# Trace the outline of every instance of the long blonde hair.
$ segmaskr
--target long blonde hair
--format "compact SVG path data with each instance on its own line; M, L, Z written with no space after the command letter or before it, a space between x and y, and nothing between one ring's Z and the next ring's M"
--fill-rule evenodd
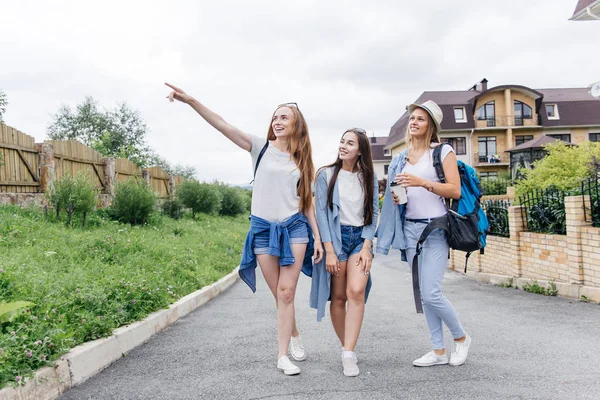
M279 108L288 107L294 115L293 131L290 137L288 149L300 173L300 179L298 183L298 192L300 199L299 210L307 214L312 205L312 185L314 178L314 167L312 157L312 151L307 124L302 113L297 107L290 105L281 105L275 110L274 114ZM271 123L269 126L267 140L277 140Z

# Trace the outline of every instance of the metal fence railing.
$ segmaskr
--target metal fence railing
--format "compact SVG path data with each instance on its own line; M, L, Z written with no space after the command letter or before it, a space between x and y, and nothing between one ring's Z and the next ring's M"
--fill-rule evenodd
M599 177L595 176L594 178L589 178L581 182L582 199L584 199L583 195L584 196L588 194L590 201L589 205L592 225L595 227L600 227L600 186ZM588 219L587 206L585 201L583 201L584 213L586 222L591 222Z
M543 190L535 190L527 193L519 197L519 204L523 206L521 209L521 214L523 223L530 232L545 233L566 234L566 217L565 212L564 197L568 195L566 192L554 189L547 189Z
M489 224L488 231L489 235L504 237L509 237L510 235L508 212L508 207L511 206L511 202L506 200L490 200L482 202L482 207L488 219Z

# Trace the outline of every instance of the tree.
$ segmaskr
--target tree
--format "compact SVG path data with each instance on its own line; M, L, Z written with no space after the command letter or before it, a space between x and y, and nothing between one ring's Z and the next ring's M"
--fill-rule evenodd
M87 97L84 101L76 106L76 110L72 111L69 106L64 105L59 108L47 130L49 138L56 140L78 140L95 149L107 157L126 158L141 166L147 166L151 156L151 149L147 146L145 139L148 129L141 116L139 111L130 108L126 103L122 103L113 110L100 110L96 101L91 97Z
M7 97L6 99L6 94L2 91L0 89L0 123L3 123L3 115L4 115L6 111L6 107L8 104Z
M152 153L149 157L148 166L157 166L159 167L169 174L175 176L181 176L187 179L195 179L197 174L196 167L192 165L174 164L174 165L156 153Z

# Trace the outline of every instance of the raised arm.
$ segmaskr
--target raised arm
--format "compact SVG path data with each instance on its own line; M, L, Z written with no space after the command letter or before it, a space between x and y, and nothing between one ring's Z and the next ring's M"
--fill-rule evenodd
M194 98L186 93L181 89L168 83L164 83L173 91L167 96L172 103L175 99L176 100L189 105L204 119L211 125L239 147L247 151L250 151L252 147L252 137L248 134L235 127L227 122L219 115L209 109Z

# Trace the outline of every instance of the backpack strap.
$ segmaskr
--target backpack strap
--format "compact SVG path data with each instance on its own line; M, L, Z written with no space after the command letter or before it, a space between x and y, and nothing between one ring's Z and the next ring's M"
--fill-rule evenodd
M445 215L434 219L430 222L428 224L423 231L417 243L416 252L412 262L412 272L413 294L417 313L423 313L419 279L418 267L419 257L422 251L422 245L433 230L441 229L447 232L449 231L447 218Z
M257 171L261 160L269 145L269 140L266 140L266 142L262 149L261 150L258 156L257 161L255 165L254 172L254 177L255 179ZM254 181L254 179L250 182L251 185Z
M433 166L437 175L441 182L442 183L446 183L445 172L444 174L443 166L441 158L441 153L443 146L448 145L450 145L449 144L445 142L441 142L438 146L434 148L433 153Z

